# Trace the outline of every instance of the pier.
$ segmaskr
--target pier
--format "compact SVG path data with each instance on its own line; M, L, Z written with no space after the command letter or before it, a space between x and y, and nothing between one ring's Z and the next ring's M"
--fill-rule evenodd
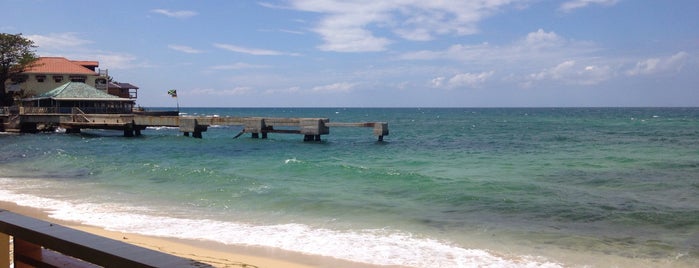
M382 141L389 133L388 124L384 122L364 122L354 123L332 122L327 118L287 118L265 117L200 116L158 115L127 113L109 113L109 111L95 111L88 113L78 108L72 108L69 113L61 113L50 108L20 107L15 111L5 107L0 114L0 131L25 132L29 133L57 127L65 128L67 133L80 133L82 129L106 129L123 131L125 137L140 136L147 127L175 127L186 136L191 136L195 138L203 138L202 133L207 131L209 126L241 126L242 130L233 137L237 138L244 134L250 134L250 138L257 138L266 139L270 133L303 135L303 141L321 141L321 136L329 134L331 127L352 127L371 128L378 141Z

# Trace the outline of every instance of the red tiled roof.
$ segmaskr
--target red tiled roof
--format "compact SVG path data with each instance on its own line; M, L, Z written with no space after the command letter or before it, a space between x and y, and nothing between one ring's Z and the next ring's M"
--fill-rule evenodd
M72 62L85 67L98 67L99 65L98 61L91 61L75 60L71 60L71 62Z
M72 61L62 57L41 57L37 59L35 66L25 71L25 73L35 73L58 74L73 74L96 75L97 73L85 67L86 66L92 66L93 62L95 67L98 66L98 62L94 61Z

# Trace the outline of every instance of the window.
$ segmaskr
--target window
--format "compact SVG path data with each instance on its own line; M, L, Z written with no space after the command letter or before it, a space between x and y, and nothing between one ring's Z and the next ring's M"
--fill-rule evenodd
M63 81L63 76L54 75L53 78L56 83L59 83Z
M43 83L45 81L46 77L46 75L36 75L36 79L39 83Z
M27 75L16 75L11 77L11 82L15 84L20 84L26 82L28 77Z
M81 76L74 75L70 76L70 78L71 82L78 82L85 83L85 82L87 78L86 76Z

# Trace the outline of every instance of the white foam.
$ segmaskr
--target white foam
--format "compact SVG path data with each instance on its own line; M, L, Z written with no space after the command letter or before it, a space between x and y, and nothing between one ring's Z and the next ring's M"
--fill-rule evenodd
M202 219L192 219L163 216L158 216L147 208L126 206L119 204L102 204L86 203L74 204L70 202L16 193L0 189L0 200L14 202L20 205L45 209L53 218L102 227L108 230L156 236L215 241L227 244L260 246L271 247L309 254L326 256L358 262L381 265L396 265L418 267L560 267L560 265L536 257L518 256L507 258L479 249L466 249L443 241L415 236L404 232L382 229L369 229L349 231L340 231L323 228L313 228L307 225L294 223L271 225L258 225Z
M303 161L298 160L295 158L289 158L291 159L287 159L283 162L286 164L295 163L300 163Z
M158 126L154 126L152 127L147 127L147 129L152 130L172 130L179 129L178 127L174 127Z

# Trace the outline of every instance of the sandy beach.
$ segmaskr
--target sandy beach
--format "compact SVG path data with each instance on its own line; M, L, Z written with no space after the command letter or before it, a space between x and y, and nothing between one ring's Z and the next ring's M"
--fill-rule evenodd
M216 267L244 267L248 268L261 267L281 267L298 268L321 267L379 267L370 265L345 261L319 256L313 256L270 248L235 246L221 244L212 242L148 236L104 230L98 227L83 225L78 223L62 221L50 218L47 212L35 208L20 206L13 203L0 201L0 208L16 213L36 218L94 234L112 239L147 248L191 259L210 264Z

